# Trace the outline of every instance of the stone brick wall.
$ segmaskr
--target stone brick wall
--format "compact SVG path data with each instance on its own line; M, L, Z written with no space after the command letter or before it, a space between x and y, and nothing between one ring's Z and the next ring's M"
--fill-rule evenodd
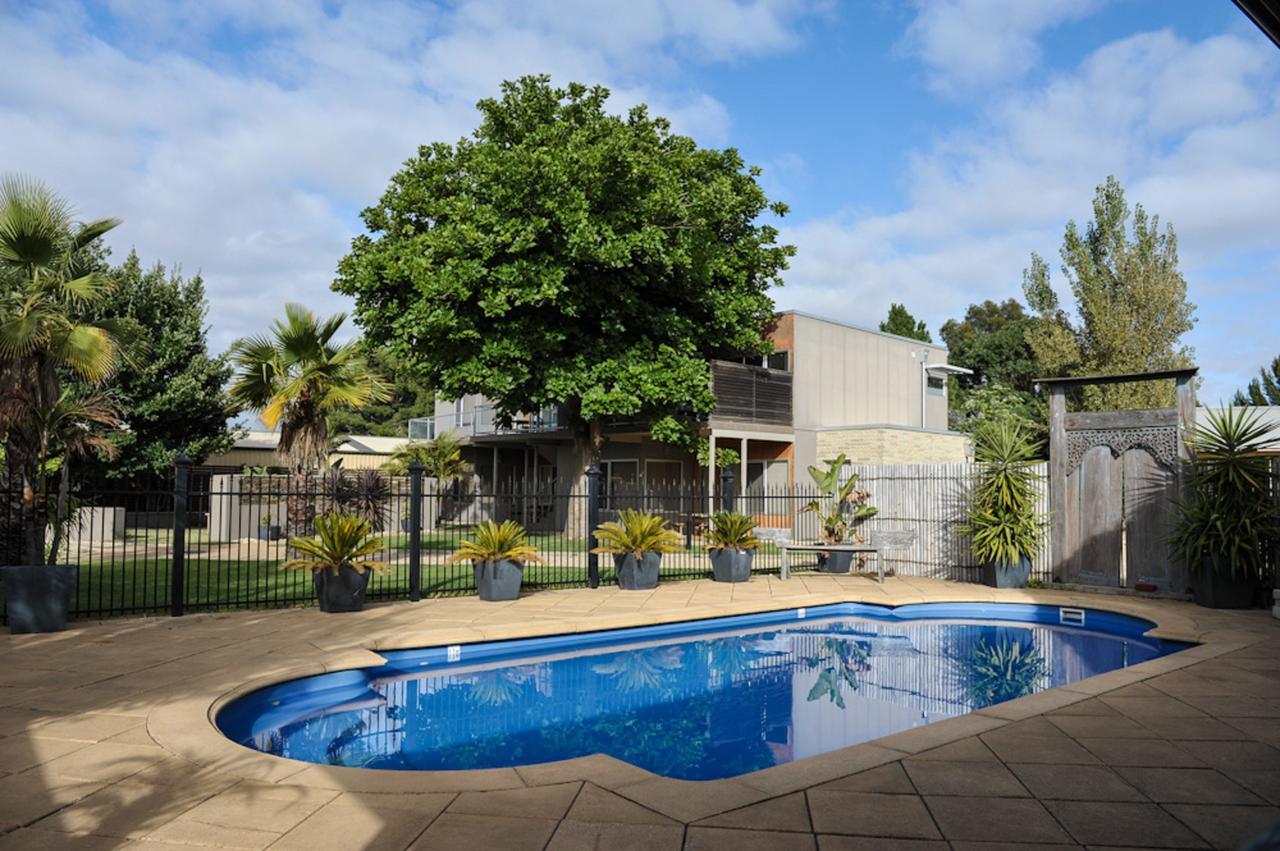
M965 435L896 428L857 428L851 429L818 431L816 435L818 459L828 459L843 453L854 463L962 463L967 460L966 453L968 439Z

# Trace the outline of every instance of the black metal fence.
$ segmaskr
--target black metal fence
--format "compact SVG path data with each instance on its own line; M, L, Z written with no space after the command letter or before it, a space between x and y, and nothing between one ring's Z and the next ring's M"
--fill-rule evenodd
M309 605L316 599L310 571L285 569L291 555L289 536L314 534L314 517L333 511L367 518L384 543L379 559L388 566L372 575L367 595L371 601L472 594L476 591L472 564L449 559L480 521L513 519L524 525L542 560L525 566L524 587L532 589L591 587L616 583L612 556L592 553L592 530L628 507L658 513L683 537L684 550L663 556L662 580L708 578L712 571L704 537L711 513L737 506L780 537L792 537L799 525L816 535L816 517L800 511L816 494L795 488L735 497L735 481L726 473L712 495L689 483L661 486L606 482L598 471L588 471L585 490L513 482L479 487L457 483L440 488L420 471L400 478L376 471L336 471L315 475L247 475L177 465L170 480L147 488L84 487L70 492L58 561L80 567L70 615L83 618ZM1 564L22 564L23 501L19 492L5 493ZM782 563L780 550L767 540L756 555L756 572L779 572ZM47 543L56 531L46 527Z

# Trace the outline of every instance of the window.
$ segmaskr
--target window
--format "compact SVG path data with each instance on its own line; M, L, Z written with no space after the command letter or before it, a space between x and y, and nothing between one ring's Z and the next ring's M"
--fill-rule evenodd
M928 393L932 395L945 395L946 385L946 379L941 376L929 375L927 381Z
M465 414L464 407L464 400L461 398L455 400L454 415L454 428L462 428L464 425L464 418Z
M602 500L604 508L615 509L631 506L630 502L624 501L626 497L635 497L639 492L639 461L634 459L626 460L606 460L601 462L602 472Z
M741 492L743 505L741 511L748 514L785 514L787 499L781 495L788 491L790 483L789 461L784 460L747 461L745 486Z
M645 481L646 487L660 490L672 490L679 487L683 483L684 475L684 466L682 462L674 460L657 460L651 459L645 461Z
M766 366L770 369L782 371L788 371L790 367L789 362L789 352L785 350L773 352L768 356Z

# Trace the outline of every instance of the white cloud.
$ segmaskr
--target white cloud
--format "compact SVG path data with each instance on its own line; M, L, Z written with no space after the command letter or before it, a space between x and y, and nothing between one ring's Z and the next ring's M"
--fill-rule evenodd
M1112 173L1125 185L1130 199L1174 224L1192 300L1200 305L1201 324L1191 337L1209 379L1207 397L1227 396L1274 349L1274 334L1259 317L1280 314L1280 252L1275 241L1275 224L1280 218L1280 56L1264 42L1226 36L1191 43L1165 31L1129 37L1103 46L1074 68L1030 90L1011 93L993 102L978 125L942 136L933 147L907 156L908 205L895 213L847 214L788 227L784 235L800 248L779 303L870 325L884 316L890 301L904 302L934 328L976 300L1020 295L1021 272L1034 249L1050 260L1057 284L1063 285L1056 261L1066 219L1088 220L1094 187Z
M392 173L423 142L457 139L475 127L474 101L497 93L501 80L546 71L561 83L573 80L611 85L617 110L642 101L708 145L727 142L730 120L724 106L707 93L688 86L678 71L685 64L761 54L793 46L792 24L808 7L797 0L687 2L652 0L616 6L583 0L472 2L442 5L384 0L336 5L294 0L212 3L114 0L109 39L89 13L75 3L2 11L6 68L32 69L32 73L0 75L0 170L37 174L89 215L118 215L126 221L110 238L118 256L135 245L146 262L181 263L187 272L203 271L210 300L213 346L264 326L286 300L301 300L321 311L345 309L348 303L328 290L335 265L360 227L353 214L379 197Z
M930 68L929 85L939 92L955 92L1016 79L1034 67L1040 54L1037 38L1043 32L1068 21L1086 17L1101 5L1102 0L912 0L917 12L905 35L901 47L919 58Z

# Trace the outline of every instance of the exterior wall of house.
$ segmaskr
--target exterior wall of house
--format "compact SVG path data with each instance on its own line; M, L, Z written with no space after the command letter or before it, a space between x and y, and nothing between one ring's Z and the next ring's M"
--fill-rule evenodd
M969 440L966 435L953 432L924 430L916 428L885 426L823 429L815 432L815 448L818 460L832 458L844 453L853 463L962 463L968 460Z
M922 362L918 354L923 349L927 350L929 364L946 364L947 352L944 347L819 319L800 313L787 313L779 319L791 319L794 427L804 429L851 425L887 424L920 427L921 421ZM925 428L942 431L947 426L947 401L944 383L942 391L926 392Z

